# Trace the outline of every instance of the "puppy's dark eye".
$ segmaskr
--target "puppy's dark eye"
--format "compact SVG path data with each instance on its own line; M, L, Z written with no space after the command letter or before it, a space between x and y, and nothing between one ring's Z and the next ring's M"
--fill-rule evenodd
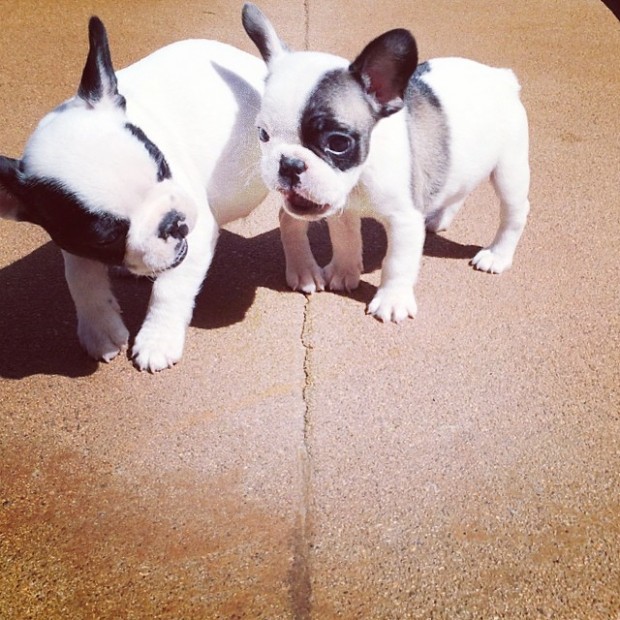
M112 218L100 217L95 220L92 224L91 232L93 233L95 243L99 246L109 246L119 242L126 233L128 227L126 222Z
M109 233L104 237L99 237L96 239L96 243L101 246L106 246L111 245L115 243L120 240L121 235L121 231L120 230Z
M270 137L266 130L264 128L260 127L258 129L258 133L259 139L260 141L265 143L269 141Z
M338 132L334 132L329 135L325 143L325 151L330 154L338 156L346 155L354 146L354 140L349 135Z

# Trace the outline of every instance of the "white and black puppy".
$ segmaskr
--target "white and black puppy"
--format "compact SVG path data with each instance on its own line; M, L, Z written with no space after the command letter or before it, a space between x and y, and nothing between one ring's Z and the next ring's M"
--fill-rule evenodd
M526 113L519 99L520 86L511 70L493 68L462 58L440 58L419 64L415 40L407 30L391 30L369 43L352 63L338 56L315 52L290 52L262 12L252 4L243 6L243 25L269 67L266 87L257 123L262 149L262 175L268 186L285 196L280 218L282 239L286 257L286 274L288 286L303 291L353 289L358 285L362 268L361 214L373 215L386 226L388 245L379 288L367 311L384 321L400 321L417 313L413 290L423 250L425 228L435 231L446 229L470 192L489 175L501 202L500 226L494 241L473 258L475 268L497 274L509 268L529 211L528 123ZM308 221L327 218L333 249L332 261L322 270L315 262L306 235Z
M108 265L120 265L137 275L156 277L146 317L133 345L132 355L138 368L156 371L171 366L181 358L194 301L213 257L219 226L248 214L267 194L257 165L260 154L253 124L259 107L266 69L262 60L225 44L203 40L188 40L171 44L115 74L111 60L105 27L95 16L89 22L90 47L77 94L44 117L28 141L22 159L0 158L0 216L41 225L63 250L66 279L77 310L79 341L93 358L110 361L128 342L128 333L109 283Z

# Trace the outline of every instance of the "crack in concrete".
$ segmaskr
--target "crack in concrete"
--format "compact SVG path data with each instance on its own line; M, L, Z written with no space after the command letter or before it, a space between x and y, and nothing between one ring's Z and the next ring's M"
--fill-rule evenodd
M309 49L309 35L310 25L309 14L310 16L309 0L304 0L304 49L307 50Z
M300 469L301 493L299 510L294 530L293 549L294 556L291 571L291 593L293 612L295 620L307 620L311 619L312 601L312 589L310 559L310 515L312 480L312 457L309 433L311 409L310 401L312 397L309 393L313 386L312 373L312 349L311 334L312 326L309 317L309 310L310 298L307 297L304 306L304 311L300 338L304 351L303 369L304 375L304 383L302 394L304 405L303 431L302 442L299 448L298 461Z
M301 492L300 505L293 533L293 558L290 573L291 600L294 620L310 620L312 613L312 589L310 553L310 516L312 481L312 458L309 431L311 420L311 390L313 385L312 372L312 328L309 312L310 297L306 297L304 308L300 339L304 352L303 366L304 380L302 399L304 404L303 419L303 434L298 456L300 470ZM304 14L304 50L309 48L309 0L304 0L303 6Z

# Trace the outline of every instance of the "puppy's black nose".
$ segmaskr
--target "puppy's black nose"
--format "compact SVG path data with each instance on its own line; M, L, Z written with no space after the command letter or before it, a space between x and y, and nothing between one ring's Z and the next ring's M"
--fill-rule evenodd
M291 187L299 184L300 179L299 175L307 170L307 166L304 161L298 158L290 157L282 155L280 160L279 173L281 179L286 180L290 183Z
M176 210L170 210L163 218L159 226L158 236L165 240L171 237L178 240L184 239L188 235L189 231L187 224L185 224L185 216Z

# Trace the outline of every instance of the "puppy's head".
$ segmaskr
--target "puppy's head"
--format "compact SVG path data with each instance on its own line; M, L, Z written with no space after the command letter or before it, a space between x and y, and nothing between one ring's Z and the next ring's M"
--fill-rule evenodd
M123 265L136 274L151 275L178 265L187 253L187 236L196 222L196 205L175 181L164 155L142 130L127 119L125 98L118 92L116 76L112 66L105 27L98 18L92 17L89 24L90 48L77 94L44 117L28 141L22 160L0 157L0 217L31 222L43 227L60 247L73 254L115 265Z
M291 52L280 39L271 23L256 6L247 3L243 9L242 21L246 31L257 47L269 69L263 101L257 120L259 136L262 146L262 174L268 186L281 192L285 198L285 208L294 216L310 220L322 218L342 211L349 194L358 181L369 151L372 130L380 119L399 111L404 107L405 90L417 64L417 48L412 36L407 30L391 30L369 43L352 63L333 55L314 52Z

